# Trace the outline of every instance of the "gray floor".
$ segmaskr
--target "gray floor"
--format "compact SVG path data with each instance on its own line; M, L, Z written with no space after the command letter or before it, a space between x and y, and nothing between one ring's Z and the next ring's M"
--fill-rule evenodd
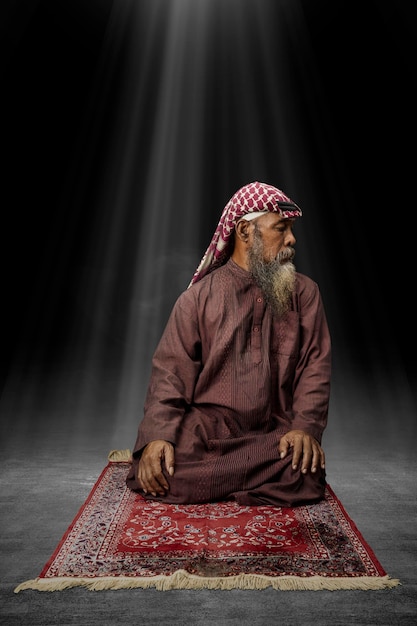
M43 625L181 624L324 625L417 625L416 440L416 417L414 400L406 381L375 382L372 388L341 376L334 381L331 417L324 441L327 457L328 480L389 575L400 580L401 585L393 589L376 591L300 592L260 591L181 591L131 590L92 592L80 588L51 593L28 590L15 594L14 589L19 583L36 577L80 507L105 464L109 449L131 447L136 428L133 418L116 422L111 405L88 403L81 409L74 399L78 391L62 380L74 381L74 376L61 377L61 383L48 381L32 383L22 376L10 379L5 388L0 406L2 439L1 470L2 525L1 530L1 623L10 626L21 624L32 626Z

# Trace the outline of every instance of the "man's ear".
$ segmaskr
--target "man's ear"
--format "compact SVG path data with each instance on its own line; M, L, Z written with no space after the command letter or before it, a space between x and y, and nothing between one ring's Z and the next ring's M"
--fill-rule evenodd
M246 243L248 241L249 235L250 224L247 220L243 219L242 219L237 222L235 229L236 237L240 239L241 241Z

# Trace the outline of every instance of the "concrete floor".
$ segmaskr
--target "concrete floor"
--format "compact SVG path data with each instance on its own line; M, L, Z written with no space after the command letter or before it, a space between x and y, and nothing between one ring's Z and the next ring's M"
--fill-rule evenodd
M110 405L81 410L74 405L76 390L50 381L34 385L21 376L8 381L1 400L1 471L0 476L2 507L1 535L1 595L0 618L2 624L36 626L45 625L110 626L117 624L196 624L223 624L347 626L351 625L416 626L417 618L416 445L416 412L411 392L406 383L375 384L374 388L361 388L357 381L340 376L334 383L331 417L324 441L327 457L327 479L389 575L400 580L402 585L389 590L371 591L308 592L250 591L183 591L129 590L92 592L80 588L51 593L28 590L15 594L13 590L19 583L37 576L86 497L106 462L109 449L131 447L137 429L132 419L116 423Z

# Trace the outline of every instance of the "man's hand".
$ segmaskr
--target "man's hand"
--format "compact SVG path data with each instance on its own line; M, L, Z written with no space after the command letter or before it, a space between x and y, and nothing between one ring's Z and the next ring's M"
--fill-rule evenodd
M154 496L159 495L165 495L169 489L169 485L163 473L162 469L164 464L170 476L174 475L174 464L175 458L174 451L174 447L171 443L164 440L155 440L148 443L144 449L138 465L138 470L137 475L138 481L145 493L150 493Z
M281 458L284 458L292 447L293 454L292 465L293 469L297 469L301 462L301 473L306 474L310 469L314 474L318 467L325 468L325 455L323 450L315 438L301 430L292 430L285 434L280 440L278 448Z

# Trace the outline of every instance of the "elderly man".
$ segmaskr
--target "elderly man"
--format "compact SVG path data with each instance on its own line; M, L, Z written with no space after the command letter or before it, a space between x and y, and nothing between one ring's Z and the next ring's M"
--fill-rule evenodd
M302 213L299 207L279 189L265 183L253 182L238 190L225 207L213 238L188 287L177 299L153 358L151 376L133 455L133 462L126 480L128 486L148 498L173 503L200 503L231 499L243 505L292 506L319 501L325 493L325 455L320 443L328 418L331 365L331 342L319 288L312 279L296 271L293 263L295 242L294 225Z

